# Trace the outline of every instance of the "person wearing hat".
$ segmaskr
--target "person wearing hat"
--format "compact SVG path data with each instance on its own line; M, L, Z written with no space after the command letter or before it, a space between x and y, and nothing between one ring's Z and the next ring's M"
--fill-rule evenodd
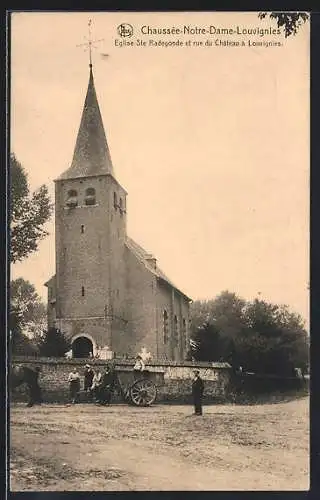
M94 371L93 370L89 364L87 364L85 365L84 378L84 391L88 392L91 388L93 380L94 375Z
M114 375L109 366L107 365L104 370L101 381L101 387L99 396L99 400L101 404L110 404L111 399L114 386Z
M201 379L199 370L195 370L194 373L194 378L192 384L192 391L194 407L194 414L199 416L202 415L202 400L204 388L203 380Z

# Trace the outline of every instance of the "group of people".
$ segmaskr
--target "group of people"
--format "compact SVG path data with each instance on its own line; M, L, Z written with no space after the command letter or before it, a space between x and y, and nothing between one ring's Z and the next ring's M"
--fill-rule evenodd
M87 393L94 402L101 404L108 404L110 403L114 386L114 379L113 374L109 366L106 366L103 371L98 370L94 371L92 367L88 364L85 365L83 390ZM192 385L192 392L194 408L194 414L198 416L202 415L202 403L204 388L203 380L201 379L199 370L195 370ZM78 402L81 388L81 377L76 367L74 367L68 378L70 393L70 399L72 403ZM143 360L138 356L134 368L134 372L140 372L145 370L145 366Z
M83 389L88 395L91 400L100 404L110 404L115 383L114 373L108 365L102 370L95 370L88 364L86 364L83 379ZM204 389L204 383L200 376L199 370L195 370L192 382L192 391L194 410L195 415L202 415L202 404ZM81 389L81 377L76 366L74 367L68 377L70 396L70 400L73 404L78 402ZM36 403L41 403L41 391L38 382L40 368L35 368L33 378L29 380L22 380L27 382L30 387L30 400L28 406L32 406ZM137 355L135 364L133 368L134 373L143 372L146 370L142 357Z
M114 382L113 374L109 366L106 366L104 370L95 370L88 364L86 364L84 372L83 389L94 402L101 404L109 404L111 400ZM81 378L76 366L70 373L68 378L70 395L70 400L73 404L78 402L81 388Z

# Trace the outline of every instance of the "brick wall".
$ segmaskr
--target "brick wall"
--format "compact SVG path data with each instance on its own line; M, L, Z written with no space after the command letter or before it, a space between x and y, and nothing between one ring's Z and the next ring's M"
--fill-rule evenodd
M158 396L157 401L168 401L180 403L185 402L191 402L191 383L194 368L198 368L205 384L204 399L207 403L227 400L230 388L231 370L227 365L216 363L215 364L186 362L182 363L177 362L153 361L148 366L151 372L155 372L156 383L158 390ZM73 367L77 366L79 373L83 377L84 365L88 362L98 369L103 369L107 362L100 360L84 360L80 361L74 359L70 360L53 358L41 358L37 359L25 358L15 358L12 362L32 367L41 366L40 384L43 392L44 402L67 402L69 398L68 375ZM129 379L131 370L134 362L129 360L115 360L116 368L122 371L123 380ZM26 389L22 387L12 392L11 397L13 401L27 401ZM121 401L121 397L115 397L114 401Z

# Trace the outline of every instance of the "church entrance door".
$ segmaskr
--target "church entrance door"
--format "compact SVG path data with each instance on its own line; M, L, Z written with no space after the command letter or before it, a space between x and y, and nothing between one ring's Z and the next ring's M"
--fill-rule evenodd
M85 337L79 337L73 341L72 346L72 350L73 358L89 358L93 356L93 346L92 342L89 338Z

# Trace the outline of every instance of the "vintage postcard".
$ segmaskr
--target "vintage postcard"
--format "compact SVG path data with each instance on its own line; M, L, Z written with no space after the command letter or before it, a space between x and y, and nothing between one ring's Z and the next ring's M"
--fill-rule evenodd
M10 436L10 490L14 492L43 491L166 491L309 490L309 197L310 117L309 94L310 20L307 12L36 12L10 13L10 155L7 162L11 180L10 205Z

